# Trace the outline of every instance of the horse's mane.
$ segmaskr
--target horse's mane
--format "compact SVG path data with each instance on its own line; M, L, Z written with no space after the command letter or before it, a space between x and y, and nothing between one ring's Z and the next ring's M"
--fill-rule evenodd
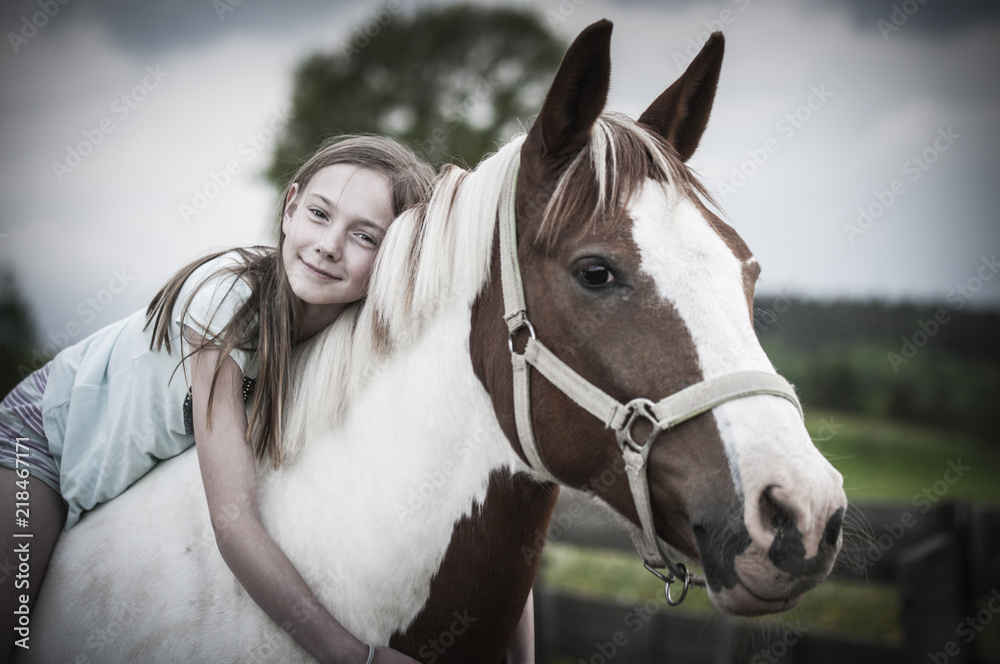
M626 212L633 195L650 179L663 184L669 199L675 194L687 195L696 200L700 197L711 200L708 193L664 139L622 114L606 111L594 124L587 144L569 163L554 186L535 239L542 245L551 247L563 233L595 229L599 223L609 231L628 218Z
M471 172L446 165L436 179L429 199L403 213L393 222L376 258L367 299L346 309L332 325L296 349L293 365L292 393L286 412L284 452L291 461L301 443L339 423L362 386L389 356L418 338L424 325L444 307L465 304L470 305L488 278L497 210L504 174L512 161L518 158L524 134L515 137Z
M295 349L291 395L285 413L284 455L291 461L302 443L337 425L369 378L393 353L419 338L425 324L445 307L461 305L470 307L488 280L499 199L505 172L518 157L526 134L519 134L469 172L450 165L443 168L435 182L429 199L399 216L392 224L376 259L366 300L349 307L331 326ZM620 222L631 196L650 178L688 194L708 195L664 140L621 114L606 113L596 121L586 146L571 161L556 184L543 214L536 241L552 244L562 233L588 224Z

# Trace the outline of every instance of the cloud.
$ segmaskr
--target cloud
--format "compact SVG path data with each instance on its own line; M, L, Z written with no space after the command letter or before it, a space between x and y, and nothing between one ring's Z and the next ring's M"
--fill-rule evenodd
M862 30L878 28L878 21L884 21L906 29L907 33L938 38L946 38L960 32L979 27L986 23L1000 22L1000 4L989 0L965 0L961 1L931 0L826 0L846 7L856 26Z
M663 3L592 0L535 6L567 42L590 22L606 17L615 21L610 108L636 115L679 74L690 51L724 17L728 51L713 117L693 164L716 192L771 137L781 145L725 202L726 211L764 265L763 290L827 296L943 299L949 290L972 275L982 255L1000 251L995 211L1000 202L993 174L1000 170L1000 82L989 69L998 61L1000 34L994 10L936 9L944 0L928 0L901 30L884 39L875 25L879 15L862 3L681 2ZM251 159L239 146L265 129L290 99L292 71L309 52L336 49L357 25L384 3L243 2L219 20L210 3L71 1L15 54L12 48L0 57L5 94L0 96L0 227L0 258L15 267L44 335L78 319L78 305L105 287L113 270L127 268L136 280L81 332L89 332L144 305L166 277L196 255L222 246L266 241L276 195L260 176L270 155L260 152ZM900 178L907 189L866 233L849 242L842 229ZM950 127L962 137L914 182L902 167L932 145L938 129ZM60 182L52 168L107 118L114 126L84 161ZM185 220L180 212L233 160L240 169L196 217ZM150 66L170 74L123 118L111 105L143 83ZM12 30L39 5L21 0L3 5L0 23ZM824 86L834 94L817 109L808 109L812 88ZM994 281L975 303L1000 303L1000 280ZM781 120L798 112L809 117L789 136ZM946 27L919 27L940 20Z
M878 21L893 22L893 14L897 16L896 23L905 24L908 33L921 36L944 37L989 23L1000 21L1000 5L992 0L826 0L818 3L783 3L779 8L794 11L805 9L824 14L830 11L844 11L849 16L854 27L861 31L878 30ZM762 5L767 0L674 0L669 4L672 11L684 11L693 6L712 8L716 11ZM653 6L664 8L661 0L610 0L613 5L630 8L645 6Z
M292 34L311 25L322 23L351 4L348 0L288 0L281 2L255 2L251 0L173 0L169 2L104 0L69 1L65 4L52 0L53 10L58 12L42 30L56 32L83 23L100 26L113 46L136 57L145 59L165 56L178 50L201 48L227 34L238 32L257 36L279 33ZM41 11L39 1L16 0L4 4L0 14L0 26L20 25L23 19Z

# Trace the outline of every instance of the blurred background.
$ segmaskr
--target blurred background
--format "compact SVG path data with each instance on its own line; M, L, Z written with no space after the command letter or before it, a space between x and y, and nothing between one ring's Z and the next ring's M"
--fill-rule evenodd
M593 514L550 533L538 591L541 661L654 661L674 633L698 646L670 661L869 661L842 644L864 643L873 661L996 661L1000 656L1000 440L1000 276L997 172L1000 168L1000 5L982 0L816 0L809 2L746 0L554 0L460 4L419 0L336 1L194 0L7 0L0 9L6 43L0 50L0 381L3 392L65 347L144 306L172 272L199 255L227 246L272 243L279 189L298 162L325 138L355 131L397 134L431 162L473 166L510 136L530 126L567 44L586 26L604 17L614 22L610 108L635 117L684 70L712 30L725 32L727 52L712 120L692 164L763 266L755 317L760 338L779 371L798 386L816 444L844 474L856 533L836 577L781 620L746 624L713 614L701 592L667 622L652 579L631 554L578 545L582 541L615 549L618 535ZM628 612L651 605L648 627L632 632Z

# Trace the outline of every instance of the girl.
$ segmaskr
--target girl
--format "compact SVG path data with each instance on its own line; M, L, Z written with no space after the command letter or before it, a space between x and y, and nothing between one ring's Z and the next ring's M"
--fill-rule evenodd
M237 249L208 256L186 266L157 294L147 309L104 329L64 351L17 386L0 405L0 504L5 506L0 535L9 570L16 567L16 496L30 496L31 562L27 588L8 573L0 581L0 659L6 659L19 636L15 629L22 593L32 604L61 527L72 528L83 512L118 495L160 460L177 455L197 440L197 453L217 544L226 563L260 607L279 625L295 625L293 637L320 662L415 662L394 650L363 645L321 607L306 623L294 618L297 605L321 606L293 565L261 526L256 499L256 461L281 462L281 414L288 387L292 347L330 325L346 307L364 297L375 254L393 218L427 193L434 171L398 143L385 138L358 136L343 138L320 150L299 170L283 197L278 248ZM527 609L512 650L521 662L530 657L531 615Z

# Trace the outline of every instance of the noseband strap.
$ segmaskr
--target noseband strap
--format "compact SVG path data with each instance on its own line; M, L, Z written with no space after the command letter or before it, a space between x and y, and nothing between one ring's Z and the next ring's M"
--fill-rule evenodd
M639 398L622 404L585 379L558 358L540 341L527 317L516 243L515 189L520 159L515 159L507 172L501 193L499 219L501 277L512 364L515 417L518 439L530 467L542 478L558 483L542 459L534 437L531 423L529 366L535 368L550 382L614 432L624 460L630 487L642 530L629 524L631 539L647 568L666 583L665 593L668 604L680 605L691 585L705 585L704 578L692 574L683 564L671 561L663 550L664 544L655 532L648 482L647 461L653 445L662 432L731 400L758 395L771 395L789 400L802 416L802 409L791 385L777 374L760 371L742 371L724 375L692 385L657 402ZM684 583L678 599L671 597L670 586L675 580ZM515 351L515 336L528 335L522 354ZM633 434L641 423L646 431L639 441ZM666 568L666 576L656 570Z

